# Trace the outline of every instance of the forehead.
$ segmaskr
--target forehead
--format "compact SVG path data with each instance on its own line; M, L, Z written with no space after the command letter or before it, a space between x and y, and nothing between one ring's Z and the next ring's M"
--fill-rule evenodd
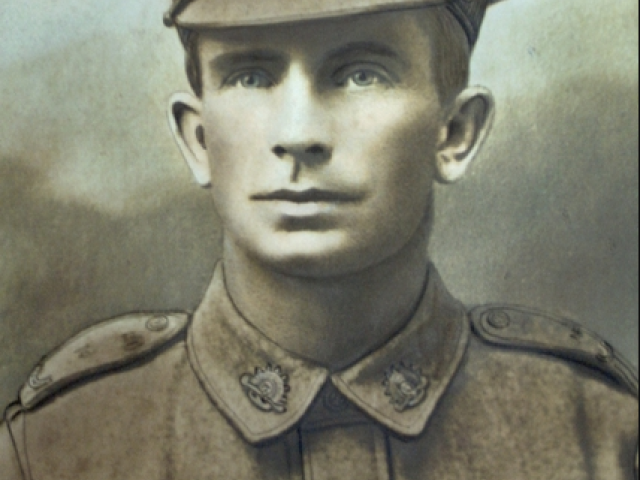
M220 54L230 51L248 49L271 49L291 54L322 55L330 51L335 51L348 44L370 45L373 49L377 46L392 52L399 57L409 60L413 57L427 60L429 56L430 38L429 21L435 12L433 7L420 9L353 16L284 24L256 26L200 31L202 53L208 56Z

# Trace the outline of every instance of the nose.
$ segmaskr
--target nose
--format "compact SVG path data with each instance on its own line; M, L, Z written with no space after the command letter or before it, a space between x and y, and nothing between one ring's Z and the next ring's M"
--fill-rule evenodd
M310 166L328 161L331 157L332 148L326 143L317 142L311 141L298 143L290 142L282 142L276 145L272 148L272 152L279 158L283 159L289 156L293 160Z
M301 169L316 167L327 162L331 159L333 149L331 139L329 120L326 110L313 86L312 78L300 68L292 66L286 78L280 86L280 91L278 97L278 108L272 126L272 134L271 151L277 158L291 161L295 177Z

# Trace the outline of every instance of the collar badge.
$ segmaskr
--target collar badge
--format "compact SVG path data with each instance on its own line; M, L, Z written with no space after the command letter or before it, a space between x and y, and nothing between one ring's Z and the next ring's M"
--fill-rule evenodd
M286 412L287 393L290 391L287 374L283 374L280 367L267 364L267 368L262 368L256 367L253 375L246 373L241 376L240 381L244 391L254 406L263 411L267 412L282 413Z
M410 364L406 366L403 361L397 365L391 365L385 373L385 378L383 382L385 389L385 395L390 396L390 401L396 411L401 412L407 409L413 408L423 401L426 395L429 384L429 380L422 374L420 369Z

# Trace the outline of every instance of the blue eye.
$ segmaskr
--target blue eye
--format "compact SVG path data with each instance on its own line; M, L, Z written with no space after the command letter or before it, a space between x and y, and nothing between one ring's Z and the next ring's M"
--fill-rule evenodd
M389 86L393 83L390 78L390 77L382 67L378 67L374 65L371 68L363 66L357 67L347 67L336 75L336 81L339 86L355 89L380 86Z
M252 71L248 72L245 72L235 76L228 82L234 86L238 86L249 89L264 88L272 87L273 83L269 77L265 73L258 71Z
M370 70L360 70L351 74L348 78L352 83L358 86L363 87L370 86L375 84L381 81L381 80L378 74Z

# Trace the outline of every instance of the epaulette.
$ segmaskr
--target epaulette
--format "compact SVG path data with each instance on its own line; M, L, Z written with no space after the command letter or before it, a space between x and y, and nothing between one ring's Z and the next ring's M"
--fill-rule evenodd
M47 355L36 365L19 394L22 409L30 409L46 398L75 382L96 374L102 373L131 363L157 350L179 334L187 325L189 318L188 313L137 313L125 315L100 322L78 333Z
M473 331L485 342L503 347L521 349L538 352L573 361L599 371L610 377L633 394L638 397L638 379L636 371L612 346L596 334L586 329L574 321L562 318L556 318L548 314L522 307L506 305L487 305L474 308L469 312Z

